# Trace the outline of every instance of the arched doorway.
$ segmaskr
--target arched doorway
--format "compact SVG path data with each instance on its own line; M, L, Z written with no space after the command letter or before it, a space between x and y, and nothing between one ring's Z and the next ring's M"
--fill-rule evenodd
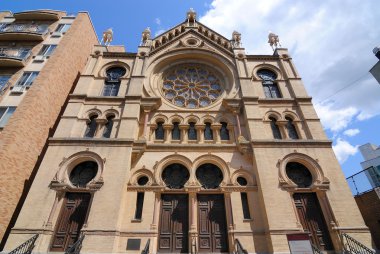
M333 250L333 246L325 219L317 196L315 192L297 192L293 194L293 198L299 219L300 223L301 223L304 230L309 233L312 243L321 250ZM303 164L296 162L289 162L286 166L286 173L290 180L291 180L296 184L298 188L308 188L312 185L313 181L312 176L310 172Z
M226 216L226 212L224 198L224 194L215 194L215 192L208 194L197 194L198 206L198 237L199 253L215 253L228 252L228 240ZM196 177L204 189L211 190L215 190L219 188L219 186L223 179L222 171L215 165L207 163L208 164L203 164L196 169Z
M158 253L188 253L188 240L189 222L188 209L189 211L188 202L188 194L161 194L161 206L159 228ZM187 168L181 164L176 163L168 166L164 169L161 176L167 188L174 190L179 190L183 189L184 185L189 179L189 172Z

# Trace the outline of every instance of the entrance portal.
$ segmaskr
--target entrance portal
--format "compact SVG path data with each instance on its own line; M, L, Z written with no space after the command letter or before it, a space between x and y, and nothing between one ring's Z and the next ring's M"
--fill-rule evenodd
M305 231L308 231L311 238L313 244L317 246L321 250L333 250L333 247L329 233L325 220L324 220L322 211L320 207L318 199L315 193L294 193L293 197L300 221Z
M159 233L158 252L165 253L188 253L188 196L184 194L178 195L180 194L163 194L161 197L161 207L160 220Z
M223 195L198 195L198 220L199 242L199 252L210 253L215 253L228 252L228 242L226 220L226 215Z
M64 251L71 246L77 241L79 237L80 231L84 223L87 216L91 195L88 193L66 193L64 202L63 207L59 216L55 234L52 242L51 251Z

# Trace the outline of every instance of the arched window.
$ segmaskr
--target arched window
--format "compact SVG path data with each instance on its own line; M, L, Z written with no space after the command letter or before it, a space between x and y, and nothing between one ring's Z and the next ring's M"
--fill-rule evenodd
M179 124L178 122L174 122L173 124L172 135L172 140L180 140L180 133Z
M220 134L221 140L229 140L230 138L229 134L229 130L227 128L227 123L225 122L221 122L221 126L222 125L220 130Z
M273 136L276 139L282 139L281 133L279 127L276 122L276 119L273 117L269 117L270 122L271 120L270 125L272 130Z
M97 120L98 115L94 115L90 117L90 121L87 124L87 128L84 136L87 137L94 137L97 127L96 118Z
M263 69L257 72L257 74L262 80L263 87L266 98L280 98L282 97L278 87L275 81L277 77L275 73L271 71Z
M164 133L163 122L158 122L157 125L157 127L155 131L155 139L159 140L163 140L164 138Z
M293 123L293 119L292 119L289 117L285 117L285 118L287 121L286 127L287 129L289 138L294 139L299 139L299 137L297 133L296 129Z
M195 123L194 122L190 122L189 125L188 136L188 140L197 140L197 132L195 127Z
M204 135L204 139L207 140L213 140L213 133L211 127L211 123L205 123Z
M111 115L107 117L107 123L105 125L103 135L104 138L110 138L113 126L115 116L113 115Z
M104 87L102 95L105 96L117 96L119 90L120 84L120 78L125 75L126 71L125 68L119 67L112 67L106 71L107 76Z

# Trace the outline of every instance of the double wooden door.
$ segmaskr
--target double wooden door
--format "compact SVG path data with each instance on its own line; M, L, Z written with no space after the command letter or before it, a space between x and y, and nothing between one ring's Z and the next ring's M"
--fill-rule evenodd
M55 233L51 247L51 251L64 251L71 246L77 241L79 237L80 231L86 219L89 207L91 196L89 193L66 193L63 206L59 216Z
M308 231L311 238L313 244L317 246L321 250L333 250L333 247L329 233L318 199L315 193L295 193L293 196L295 204L298 214L299 218L304 230Z
M189 223L188 218L188 195L184 194L174 194L163 194L161 197L161 207L160 220L159 235L158 252L163 253L188 253L188 227Z
M227 232L226 215L224 201L224 195L198 195L198 217L199 247L199 252L210 253L215 253L228 252L228 239Z

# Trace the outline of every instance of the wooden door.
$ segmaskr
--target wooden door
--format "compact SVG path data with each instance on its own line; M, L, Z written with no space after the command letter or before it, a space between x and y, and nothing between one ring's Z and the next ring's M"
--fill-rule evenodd
M295 193L293 196L295 204L298 214L299 218L304 230L308 231L311 238L313 244L321 250L333 250L333 247L329 233L318 199L315 193Z
M173 195L165 194L161 196L161 209L160 218L159 235L158 252L165 253L188 253L188 196L184 194L185 195Z
M226 219L226 214L223 195L198 195L198 221L199 243L199 252L210 253L215 253L228 252L228 241Z
M54 237L52 242L51 251L64 251L71 246L77 241L79 237L80 231L85 221L88 211L91 195L88 193L66 193L63 206L59 216Z

